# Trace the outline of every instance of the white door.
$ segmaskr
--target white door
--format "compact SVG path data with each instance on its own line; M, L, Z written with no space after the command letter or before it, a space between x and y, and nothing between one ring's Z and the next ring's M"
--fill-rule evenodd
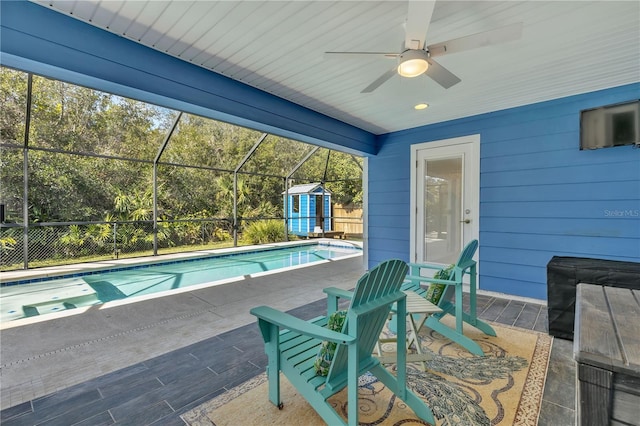
M415 168L411 181L411 210L412 214L411 229L411 261L422 263L434 263L446 265L456 262L462 248L470 241L478 238L479 198L479 134L471 136L413 145L411 149L412 164Z

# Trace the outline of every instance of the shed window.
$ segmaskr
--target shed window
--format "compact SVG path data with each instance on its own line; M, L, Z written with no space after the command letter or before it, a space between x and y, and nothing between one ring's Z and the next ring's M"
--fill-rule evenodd
M293 201L293 213L299 213L300 209L300 197L299 195L295 195L292 197Z

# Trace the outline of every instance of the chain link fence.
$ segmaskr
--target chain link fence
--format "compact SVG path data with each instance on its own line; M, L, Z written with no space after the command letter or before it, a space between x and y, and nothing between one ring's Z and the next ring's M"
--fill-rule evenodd
M31 224L28 229L26 250L27 258L25 263L24 228L18 225L3 225L0 229L0 271L49 266L132 257L148 256L154 254L154 230L152 221L141 221L137 222L104 222ZM158 222L157 231L157 253L162 254L233 246L232 233L232 226L229 220L203 220L179 220Z
M23 267L24 263L23 258L23 251L22 247L23 235L23 228L18 226L2 226L0 229L0 270L18 269Z
M228 219L185 219L185 220L158 221L156 239L157 249L154 254L154 232L153 221L46 223L30 224L27 230L25 247L25 229L19 224L0 224L0 271L4 271L126 258L230 247L234 246L232 221ZM242 218L239 224L239 245L278 241L299 238L292 234L286 236L283 218ZM362 220L359 212L351 217L333 217L333 226L348 238L361 238Z

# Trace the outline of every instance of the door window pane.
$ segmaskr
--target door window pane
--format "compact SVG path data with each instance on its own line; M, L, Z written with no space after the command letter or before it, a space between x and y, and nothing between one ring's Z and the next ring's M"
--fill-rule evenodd
M424 228L425 232L423 236L424 244L425 261L446 264L455 263L461 249L461 229L462 177L462 157L447 158L432 160L425 160L424 192Z

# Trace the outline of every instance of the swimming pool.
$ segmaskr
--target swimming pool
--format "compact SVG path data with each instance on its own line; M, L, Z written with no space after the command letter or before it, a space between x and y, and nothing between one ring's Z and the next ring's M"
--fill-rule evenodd
M90 306L118 300L143 296L202 285L214 285L227 279L282 269L361 254L362 250L358 247L345 244L329 244L317 243L225 254L200 258L139 265L116 269L92 271L50 278L42 278L5 283L0 289L0 322L12 321L23 318L49 314L76 308Z

